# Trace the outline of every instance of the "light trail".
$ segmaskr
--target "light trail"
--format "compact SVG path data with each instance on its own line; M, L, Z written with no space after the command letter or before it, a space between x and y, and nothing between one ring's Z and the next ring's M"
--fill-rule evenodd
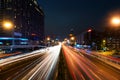
M89 80L87 79L94 80L118 80L118 78L117 78L109 73L110 72L107 72L97 66L98 65L92 64L94 63L89 60L89 59L82 55L82 56L76 53L75 51L71 50L71 48L67 48L69 47L63 45L62 49L63 47L63 52L68 66L70 73L74 80Z
M40 57L28 65L23 68L19 70L14 74L9 77L8 76L6 80L21 80L19 78L31 69L37 64L41 61L42 61L42 58ZM43 56L44 56L44 55L43 54Z
M88 55L96 58L114 67L120 70L120 59L119 58L115 58L111 56L107 56L102 54L102 53L95 51L86 50L78 49L78 51ZM107 52L106 52L107 54L109 53Z
M13 64L11 63L15 62L25 59L35 56L42 54L44 54L46 51L46 49L39 49L41 50L37 50L29 53L19 55L13 56L3 59L0 60L0 66L4 66L8 64Z
M45 55L46 55L42 61L35 67L26 75L24 75L26 76L21 79L23 80L49 80L50 79L52 74L53 74L53 72L56 67L58 60L60 52L61 46L62 45L57 45L59 46L50 47L48 51Z

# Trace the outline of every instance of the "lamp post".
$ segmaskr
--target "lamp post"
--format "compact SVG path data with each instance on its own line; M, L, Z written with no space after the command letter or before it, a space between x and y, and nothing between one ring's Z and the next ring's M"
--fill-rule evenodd
M70 39L70 40L74 41L75 39L76 38L72 36Z
M50 42L51 38L49 37L47 37L47 42L48 46L50 46Z
M12 30L12 34L13 40L12 41L12 45L14 45L14 27L12 22L10 21L3 21L3 28L6 30Z
M50 37L47 37L47 41L50 41Z
M71 46L74 46L75 44L75 37L73 36L70 37L70 42Z
M116 17L112 17L111 22L112 25L118 27L120 26L120 16L114 16Z
M4 21L3 24L3 26L6 30L13 29L13 24L9 21Z
M120 37L116 36L120 33L120 15L116 15L112 17L110 21L111 25L115 27L115 29L119 30L117 31L119 32L115 31L115 37L116 41L114 42L116 42L116 46L115 46L117 49L117 41L119 44L119 49L120 47ZM118 38L118 42L117 40Z

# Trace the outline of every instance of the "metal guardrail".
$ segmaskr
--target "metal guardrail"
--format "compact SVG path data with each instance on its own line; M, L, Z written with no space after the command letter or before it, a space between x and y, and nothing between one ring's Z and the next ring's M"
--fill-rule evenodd
M93 54L90 56L93 56L103 61L107 61L115 64L120 65L120 61L118 59L118 61L104 56L97 54ZM88 52L86 51L85 51L86 53ZM92 53L92 52L91 51L91 53Z
M95 57L100 60L118 69L120 69L120 61L114 60L114 59L111 59L101 55L98 55L97 54L95 55L95 54L93 54L91 55L90 53L89 54L87 54L88 52L86 52L85 50L84 51L79 51L83 53L86 53L86 54L96 58ZM92 53L92 52L91 53Z
M98 55L93 55L96 56L104 60L109 61L116 64L120 65L120 61L119 61L112 59L102 56Z

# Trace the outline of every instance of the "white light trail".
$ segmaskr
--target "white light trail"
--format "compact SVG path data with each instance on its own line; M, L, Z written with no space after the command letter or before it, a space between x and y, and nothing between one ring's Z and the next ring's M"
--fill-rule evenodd
M46 49L39 49L41 50L37 50L29 53L19 55L13 56L3 59L0 60L0 66L4 66L5 65L10 64L17 61L29 58L30 57L36 56L42 54L46 52Z
M42 61L35 67L23 78L21 79L24 80L48 80L51 76L53 73L52 73L55 68L59 57L61 46L62 45L57 45L59 46L50 47L48 51L45 55L46 55Z

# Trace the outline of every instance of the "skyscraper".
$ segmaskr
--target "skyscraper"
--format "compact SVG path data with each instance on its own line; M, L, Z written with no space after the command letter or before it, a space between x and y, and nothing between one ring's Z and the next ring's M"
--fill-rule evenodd
M15 37L24 37L34 40L43 40L44 36L44 14L42 10L37 1L38 0L0 0L0 37L2 36L6 36L11 37L13 33L13 31L14 29L14 33L19 33L17 34L21 33L22 35L22 36L14 34ZM3 29L3 21L8 21L12 22L13 25L13 30L10 30L8 32Z

